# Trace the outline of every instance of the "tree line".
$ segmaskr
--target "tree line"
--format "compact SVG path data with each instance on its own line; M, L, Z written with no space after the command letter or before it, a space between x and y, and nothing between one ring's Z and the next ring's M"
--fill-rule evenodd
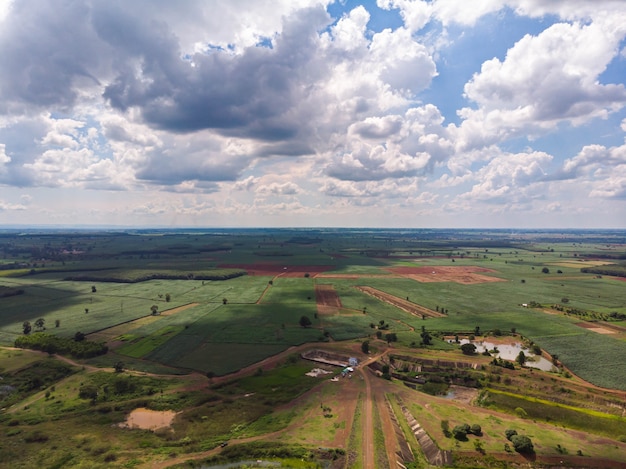
M108 353L108 346L104 343L89 341L84 339L84 334L78 332L73 339L61 337L40 332L18 337L15 341L14 346L18 348L23 348L42 351L51 354L56 354L69 355L76 358L89 358Z

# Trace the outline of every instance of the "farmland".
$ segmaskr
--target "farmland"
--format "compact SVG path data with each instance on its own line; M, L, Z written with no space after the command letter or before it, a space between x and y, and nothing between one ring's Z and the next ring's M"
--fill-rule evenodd
M528 231L514 234L504 230L289 230L289 229L187 230L187 231L141 230L132 232L55 231L6 232L0 237L0 372L8 386L0 448L11 448L12 467L39 467L41 460L20 451L32 444L40 445L55 462L71 468L81 458L94 467L118 464L145 467L170 453L172 465L191 460L228 461L228 454L258 454L275 451L288 460L309 448L333 449L332 453L310 452L312 461L333 460L334 467L362 467L367 461L383 461L396 445L406 444L385 439L392 420L385 414L401 407L390 395L402 395L402 401L441 448L455 452L459 468L476 449L441 432L440 420L460 423L474 412L484 428L493 427L480 442L496 460L511 461L516 458L503 453L501 434L509 424L534 435L537 459L563 456L549 442L560 441L561 449L574 444L563 435L563 426L576 433L576 449L568 454L587 459L609 458L610 464L626 464L626 283L619 276L626 255L626 233L617 231ZM397 355L422 363L459 363L469 359L451 337L523 343L554 362L553 372L534 371L517 363L506 369L491 356L471 356L472 373L441 367L426 376L426 384L394 366ZM363 361L371 358L371 368L359 368L357 379L330 384L303 375L315 366L298 354L311 347L322 347ZM48 367L39 363L58 361L44 353L12 348L21 336L53 335L103 346L106 354L88 358L66 358L62 368ZM107 425L121 423L130 410L144 406L181 412L172 425L175 437L164 429L141 437L129 431L112 432L96 452L94 442ZM482 390L472 403L444 407L445 398L428 394L446 391L459 383ZM93 443L80 443L77 436L70 452L52 442L50 421L55 420L66 431ZM78 395L88 396L99 413L98 424L80 421L89 404ZM33 381L33 366L48 370L45 380ZM242 446L220 450L219 442L234 439ZM418 446L412 447L416 465L425 462ZM592 428L585 434L582 422L592 417ZM516 408L523 408L527 417L520 423ZM374 414L364 407L375 399ZM430 402L427 413L417 400ZM603 459L595 467L612 467ZM259 440L276 445L261 448ZM361 346L368 341L369 354Z

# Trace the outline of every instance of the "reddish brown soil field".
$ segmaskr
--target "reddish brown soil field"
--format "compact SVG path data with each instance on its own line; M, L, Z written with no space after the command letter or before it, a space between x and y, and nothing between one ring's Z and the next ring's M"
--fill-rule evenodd
M340 298L335 290L333 285L327 284L319 284L315 286L315 290L316 300L318 307L321 306L337 308L341 308L342 306Z
M495 272L494 270L473 266L424 266L422 267L394 267L386 269L395 274L410 278L417 281L426 283L431 282L453 282L463 284L477 284L482 283L506 281L507 280L480 274L485 273Z
M615 334L618 336L614 337L618 339L623 339L626 335L626 328L614 324L604 323L600 325L597 323L581 322L576 324L578 326L597 333L611 335Z
M256 263L254 264L222 264L218 266L221 268L225 268L244 269L249 275L260 276L275 276L279 275L283 277L304 277L307 272L312 277L314 277L319 273L331 270L336 267L332 265L288 265L277 263Z

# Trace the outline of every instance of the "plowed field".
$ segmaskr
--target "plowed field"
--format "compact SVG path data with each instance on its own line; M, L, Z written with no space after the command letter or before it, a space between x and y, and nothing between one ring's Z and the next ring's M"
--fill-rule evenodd
M425 266L421 267L394 267L386 269L395 274L421 282L427 283L432 282L453 282L463 284L477 284L481 283L507 281L500 278L483 275L480 273L488 273L495 272L494 270L473 266Z
M341 300L333 285L329 284L316 284L315 291L317 310L318 314L336 314L342 306Z

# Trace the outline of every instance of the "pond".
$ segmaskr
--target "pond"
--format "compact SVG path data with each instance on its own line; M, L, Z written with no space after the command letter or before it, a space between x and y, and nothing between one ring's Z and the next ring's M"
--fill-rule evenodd
M487 341L470 341L466 339L460 340L460 344L469 343L473 343L477 349L477 353L481 353L486 350L490 351L497 350L497 354L492 352L490 355L510 361L515 361L520 352L523 351L526 357L525 366L543 370L544 371L552 371L554 367L551 361L541 356L532 354L528 349L523 347L522 343L501 344L497 344ZM452 343L451 339L449 342Z
M124 428L154 430L162 428L169 427L177 413L174 411L156 411L145 408L137 408L130 413L124 423L119 425Z

